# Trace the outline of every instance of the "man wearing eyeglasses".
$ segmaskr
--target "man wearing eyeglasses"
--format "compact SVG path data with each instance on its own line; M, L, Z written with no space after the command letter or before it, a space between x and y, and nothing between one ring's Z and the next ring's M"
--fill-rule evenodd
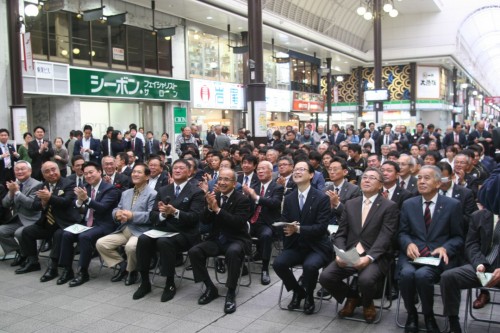
M293 172L293 180L298 188L285 197L281 218L282 222L290 222L284 228L285 237L283 242L284 250L274 261L273 267L278 276L282 279L287 291L293 290L292 300L288 306L289 310L300 309L301 300L305 299L303 310L305 314L313 314L315 306L313 297L320 269L328 264L332 259L333 253L327 230L329 222L330 210L329 197L311 186L311 182L314 176L314 168L309 162L301 161L296 163ZM303 265L303 281L301 286L290 268L297 265Z
M248 230L247 222L251 214L249 198L241 193L235 191L237 177L235 171L231 169L225 168L220 170L217 185L219 193L208 192L205 197L207 206L201 220L203 224L211 225L211 232L206 241L192 247L188 253L192 265L195 282L203 282L207 288L198 300L198 304L203 305L207 304L219 296L217 288L210 278L206 265L207 258L225 254L228 269L226 285L228 289L224 306L224 312L228 314L236 311L235 293L243 262L245 253L250 253L251 239Z
M343 308L338 314L342 317L351 317L357 305L362 305L364 318L369 323L375 321L376 313L373 301L382 282L389 269L392 258L391 245L391 240L397 231L399 215L398 205L379 194L383 184L383 177L380 170L368 167L361 177L361 188L363 196L347 201L339 222L339 228L334 238L334 245L342 250L347 251L355 248L360 257L356 263L349 263L338 257L323 271L320 277L320 284L340 303L347 299ZM353 290L342 280L357 273L358 275L358 287L361 297L357 290Z

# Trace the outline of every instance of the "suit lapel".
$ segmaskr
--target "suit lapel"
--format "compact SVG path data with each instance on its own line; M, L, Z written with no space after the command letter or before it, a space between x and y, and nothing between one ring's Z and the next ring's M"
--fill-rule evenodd
M315 202L317 198L316 197L315 193L312 192L312 187L311 187L308 194L303 206L300 216L301 216L301 224L302 222L302 221L306 221L307 216L308 218L309 213L312 208L311 206L313 202ZM300 206L297 205L299 208L300 210ZM297 200L298 202L298 198L297 196Z
M369 211L364 224L363 225L363 229L365 229L368 224L371 220L374 214L375 214L379 207L381 203L382 199L381 195L378 195L374 202L373 203Z
M443 209L444 206L441 197L443 196L439 195L438 196L432 217L430 226L427 234L430 235L433 231L435 228L436 223L440 220Z

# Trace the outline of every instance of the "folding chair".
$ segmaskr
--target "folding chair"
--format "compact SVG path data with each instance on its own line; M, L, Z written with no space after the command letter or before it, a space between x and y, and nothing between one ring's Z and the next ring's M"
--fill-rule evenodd
M492 324L500 325L500 321L492 320L493 317L498 315L498 312L495 313L493 310L495 305L500 305L500 302L495 302L493 297L491 297L491 302L490 300L491 308L489 312L489 319L481 318L477 317L477 315L473 313L473 308L472 304L473 302L472 293L472 289L468 289L467 291L466 306L464 320L464 332L467 333L468 331L468 325L469 317L475 321ZM494 294L500 292L500 288L491 288L483 287L481 288L475 288L477 295L477 291L484 290Z

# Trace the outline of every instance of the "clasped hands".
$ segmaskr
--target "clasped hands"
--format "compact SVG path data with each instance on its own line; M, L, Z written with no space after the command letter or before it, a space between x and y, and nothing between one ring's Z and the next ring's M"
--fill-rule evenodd
M414 260L419 257L420 257L420 252L416 244L414 243L410 243L407 247L407 257L413 260ZM443 247L439 247L430 253L431 256L435 256L438 255L439 257L444 263L446 265L448 264L449 260L446 249Z

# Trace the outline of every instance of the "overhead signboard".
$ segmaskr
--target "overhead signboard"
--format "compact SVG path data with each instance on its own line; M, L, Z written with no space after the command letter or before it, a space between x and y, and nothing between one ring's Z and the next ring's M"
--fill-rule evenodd
M417 66L417 99L440 99L440 67L424 66Z
M293 111L314 112L324 112L325 97L323 95L303 92L293 91L293 102L292 109Z
M204 80L197 79L193 79L193 107L196 108L217 109L238 110L244 110L244 99L243 86L239 84L228 83L224 82Z
M100 97L161 100L168 101L190 101L190 81L173 79L164 77L99 70L85 69L70 67L70 87L71 95Z

